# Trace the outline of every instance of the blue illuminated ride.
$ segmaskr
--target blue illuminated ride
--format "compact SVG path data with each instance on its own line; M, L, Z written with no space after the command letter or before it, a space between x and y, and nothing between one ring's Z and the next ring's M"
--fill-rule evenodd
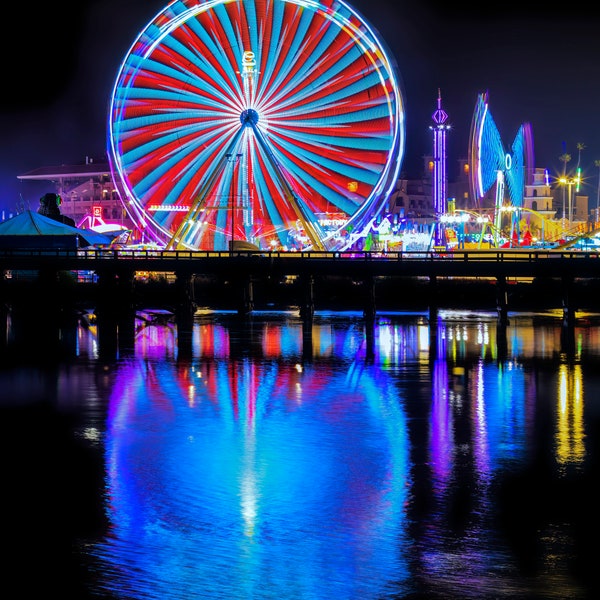
M501 230L501 210L507 197L511 208L519 209L523 207L523 198L525 186L534 166L533 136L530 123L523 123L516 134L509 152L505 148L495 122L489 110L488 92L478 95L470 132L471 194L476 206L480 206L481 199L496 183L496 193L493 219L495 233ZM511 228L518 233L518 220L515 220ZM517 219L518 211L512 211L513 219Z
M403 101L395 65L372 27L348 4L340 0L176 0L160 11L137 37L120 67L111 97L108 128L109 157L114 178L122 190L127 211L149 239L177 249L224 250L243 240L265 249L343 249L352 244L357 232L364 230L383 209L399 175L405 144Z

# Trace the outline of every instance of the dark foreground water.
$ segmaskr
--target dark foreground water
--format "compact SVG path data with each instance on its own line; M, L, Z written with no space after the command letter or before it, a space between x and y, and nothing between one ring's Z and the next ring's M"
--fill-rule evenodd
M80 324L49 335L17 339L10 321L0 369L0 433L2 456L2 590L5 598L109 598L133 600L254 599L325 600L425 598L594 598L600 581L598 436L600 429L600 317L585 315L572 330L563 328L559 315L511 315L507 329L498 331L495 314L443 312L430 328L426 314L380 315L371 330L357 314L317 314L312 327L306 329L294 313L256 314L245 322L228 313L198 314L192 337L178 338L177 326L160 315L140 315L133 343L105 353L97 327Z

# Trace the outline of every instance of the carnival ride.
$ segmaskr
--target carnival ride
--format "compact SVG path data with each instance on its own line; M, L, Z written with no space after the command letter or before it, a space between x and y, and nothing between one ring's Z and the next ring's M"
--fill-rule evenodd
M521 206L504 205L499 208L499 216L494 209L485 209L471 210L454 208L439 219L446 228L447 238L454 242L447 241L447 249L481 249L484 243L495 248L566 248L576 243L579 239L590 235L590 233L582 234L580 226L575 226L565 237L565 230L536 210ZM505 227L505 220L509 221L508 227Z
M469 157L471 166L470 179L471 196L478 208L481 200L494 184L496 185L493 215L494 230L496 237L501 230L501 218L506 195L510 206L520 210L523 206L523 198L525 186L534 167L533 135L530 123L522 123L512 143L510 151L506 151L499 132L489 109L488 92L478 95L470 130ZM518 211L515 211L510 231L515 231L518 239ZM498 245L498 237L494 241Z
M484 242L489 244L498 237L495 233L493 220L489 215L484 212L477 212L464 209L457 209L451 206L452 210L440 216L439 221L444 229L445 235L444 243L438 247L445 246L444 250L460 249L481 248Z
M265 249L344 249L352 244L356 233L364 230L383 209L397 180L403 156L405 141L403 100L395 64L371 25L344 1L268 0L175 0L158 13L136 38L120 67L111 96L108 124L108 152L114 180L119 182L128 214L149 239L172 248L224 250L240 239Z

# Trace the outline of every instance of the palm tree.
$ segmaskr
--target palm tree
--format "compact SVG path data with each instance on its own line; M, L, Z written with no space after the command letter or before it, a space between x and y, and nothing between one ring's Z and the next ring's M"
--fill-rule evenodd
M578 159L577 166L578 170L580 166L581 152L581 151L585 149L585 147L586 147L584 143L578 142L576 145L578 152Z
M559 155L559 160L564 163L563 168L563 176L566 176L566 167L567 163L571 161L572 158L570 154L566 153L565 153L560 156Z

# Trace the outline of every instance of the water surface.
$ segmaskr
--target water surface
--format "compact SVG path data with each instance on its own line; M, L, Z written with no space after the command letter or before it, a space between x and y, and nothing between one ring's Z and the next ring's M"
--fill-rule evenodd
M248 599L521 598L587 598L595 591L598 550L597 432L600 415L600 319L586 314L568 331L556 314L511 314L508 327L498 328L494 313L441 312L434 324L421 314L381 314L371 328L355 313L318 313L309 327L293 313L256 313L245 321L230 313L198 313L191 340L178 335L175 324L160 314L139 315L134 340L103 353L101 333L94 324L60 332L56 349L45 361L16 359L19 346L9 331L0 373L5 459L11 465L6 482L13 498L4 509L13 555L7 563L22 589L74 590L78 598L110 598L138 600Z

